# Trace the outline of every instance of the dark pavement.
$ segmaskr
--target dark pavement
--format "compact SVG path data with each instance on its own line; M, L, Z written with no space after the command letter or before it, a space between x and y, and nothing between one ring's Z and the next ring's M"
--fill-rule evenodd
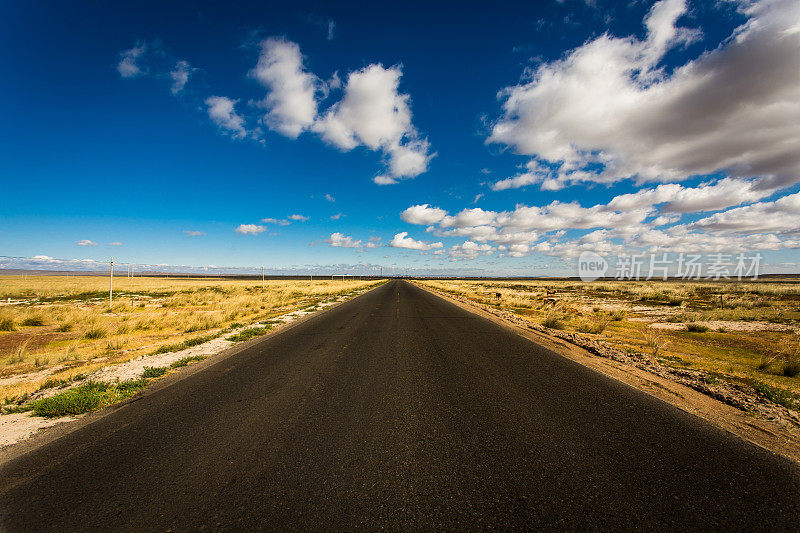
M370 530L527 528L632 529L798 529L800 525L800 470L793 463L735 438L682 411L541 348L512 332L402 281L393 281L154 392L0 467L0 522L7 531L64 530L267 530L322 529Z

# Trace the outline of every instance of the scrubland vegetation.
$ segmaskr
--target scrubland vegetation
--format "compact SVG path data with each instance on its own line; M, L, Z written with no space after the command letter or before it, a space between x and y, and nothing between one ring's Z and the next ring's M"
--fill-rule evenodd
M295 280L268 280L263 288L260 280L177 278L116 278L113 305L108 307L108 277L72 276L0 276L0 400L32 392L49 383L70 383L103 366L123 362L142 355L177 351L229 333L233 330L298 309L313 307L323 300L336 297L374 285L376 281L332 280L299 281ZM102 403L130 392L132 385L88 391L93 400ZM267 332L262 328L243 332L247 338Z
M572 330L626 351L648 354L663 364L676 367L701 369L720 379L743 382L772 395L784 405L800 409L800 280L785 280L740 282L616 281L598 281L587 283L574 280L499 281L487 280L441 280L423 281L425 285L524 316L549 328Z

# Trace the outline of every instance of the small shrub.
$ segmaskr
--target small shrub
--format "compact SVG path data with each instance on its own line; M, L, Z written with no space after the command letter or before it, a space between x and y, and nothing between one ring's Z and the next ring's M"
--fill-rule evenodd
M15 331L16 329L16 325L13 319L7 318L0 320L0 331Z
M39 316L32 316L24 319L21 324L24 326L43 326L45 321Z
M63 322L58 325L57 330L59 332L68 332L72 331L73 327L73 324L69 322Z
M693 323L688 323L687 325L687 329L689 332L702 333L708 332L710 328L707 326L701 324Z

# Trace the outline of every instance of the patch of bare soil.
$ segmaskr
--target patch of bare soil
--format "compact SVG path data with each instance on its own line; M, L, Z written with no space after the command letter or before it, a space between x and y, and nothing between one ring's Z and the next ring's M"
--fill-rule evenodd
M31 350L43 347L52 342L78 338L79 334L75 333L61 332L54 332L55 327L48 328L54 331L45 332L48 327L37 327L33 329L4 333L0 334L0 355L7 355L15 352L24 345L26 348Z
M703 325L712 330L739 331L755 332L762 331L791 331L798 333L797 329L790 325L786 324L773 323L764 321L736 321L717 320L713 321L699 321L697 324ZM673 330L675 331L688 329L686 324L681 323L659 322L655 322L648 325L654 329Z

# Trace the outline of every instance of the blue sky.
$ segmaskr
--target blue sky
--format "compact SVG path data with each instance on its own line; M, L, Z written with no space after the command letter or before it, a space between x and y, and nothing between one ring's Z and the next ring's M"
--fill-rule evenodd
M575 256L588 249L609 256L632 252L763 253L773 271L798 271L800 239L800 41L798 5L786 1L697 3L676 1L620 3L556 0L524 3L417 3L335 6L324 3L268 3L141 2L134 4L41 2L8 4L0 21L0 95L5 127L0 128L0 256L115 260L146 265L236 266L305 271L369 270L380 266L397 271L538 275L573 273ZM29 263L12 259L6 267Z

